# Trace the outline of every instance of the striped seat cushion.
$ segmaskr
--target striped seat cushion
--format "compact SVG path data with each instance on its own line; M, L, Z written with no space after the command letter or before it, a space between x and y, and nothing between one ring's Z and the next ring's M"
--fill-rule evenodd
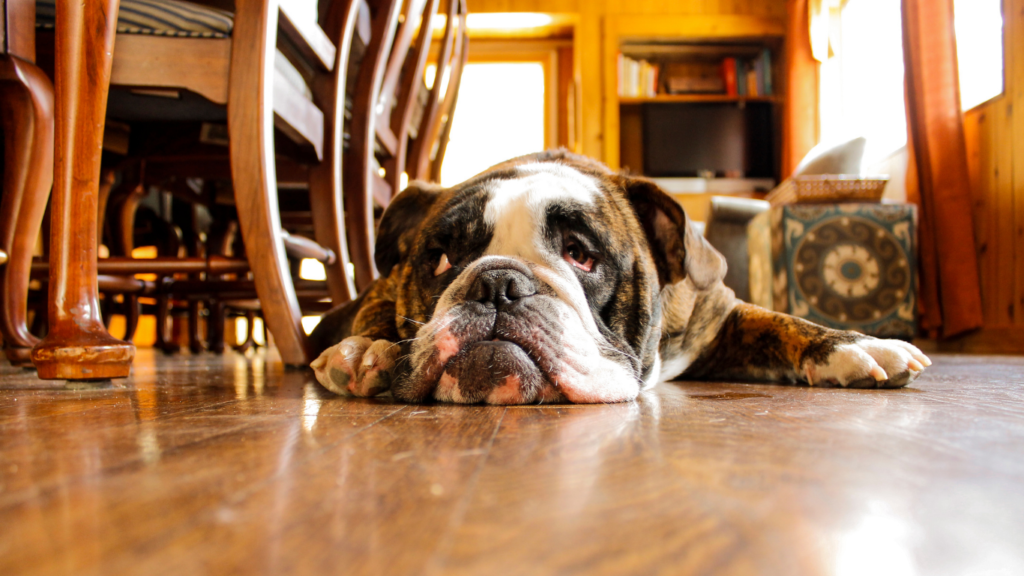
M181 0L120 0L117 29L118 33L197 38L229 38L233 27L233 13L195 4ZM308 99L312 100L312 92L302 75L279 50L275 59L275 67L286 79ZM53 29L55 20L55 0L37 0L37 28Z
M180 37L207 38L225 38L230 37L233 24L233 15L229 12L195 4L181 0L121 0L116 31L122 33ZM37 0L37 27L45 29L54 27L55 17L55 0Z

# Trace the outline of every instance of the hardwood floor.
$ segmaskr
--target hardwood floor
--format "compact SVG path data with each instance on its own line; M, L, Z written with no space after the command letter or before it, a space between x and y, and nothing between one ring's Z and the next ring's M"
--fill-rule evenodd
M5 364L0 375L0 574L554 574L1024 574L1024 358L936 355L935 364L911 389L871 391L734 384L686 383L664 385L631 404L589 406L471 407L440 405L415 406L334 397L314 383L310 371L285 371L275 359L231 354L165 357L140 349L132 378L102 387L66 388Z

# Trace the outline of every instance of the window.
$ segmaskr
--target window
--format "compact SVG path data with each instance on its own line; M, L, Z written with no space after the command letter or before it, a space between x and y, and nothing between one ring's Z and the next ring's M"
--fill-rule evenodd
M954 8L961 105L962 109L967 110L1003 93L1004 87L1003 28L1001 0L954 0Z
M830 40L832 56L821 67L821 138L823 142L837 142L859 136L867 138L864 166L873 166L906 144L906 116L904 100L904 80L900 2L896 0L850 0L843 9L832 9Z
M850 0L841 8L832 8L829 20L830 57L821 67L821 141L835 142L863 135L868 140L864 161L864 167L877 165L905 145L907 136L904 90L901 8L899 0ZM954 0L961 105L965 111L996 96L1003 92L1003 25L1000 0Z
M543 150L545 146L545 70L541 63L468 63L463 73L453 125L441 172L441 183L445 186L455 185L499 162L521 155Z
M557 146L573 147L575 140L571 133L575 126L569 119L576 111L571 102L575 94L573 87L573 53L571 40L563 38L516 38L474 38L470 43L469 61L462 74L454 120L441 171L441 184L447 186L455 185L496 164L517 156L533 153ZM434 71L429 65L425 75L425 83L432 86Z

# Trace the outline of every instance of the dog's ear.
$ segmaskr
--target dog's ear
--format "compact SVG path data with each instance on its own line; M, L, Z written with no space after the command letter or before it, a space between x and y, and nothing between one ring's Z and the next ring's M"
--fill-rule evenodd
M725 258L716 250L695 230L681 206L653 182L646 179L619 175L621 184L646 235L658 271L661 287L689 278L698 289L704 289L724 278L727 268Z
M384 212L379 224L375 246L375 263L382 277L387 277L395 265L399 263L411 247L421 223L444 188L440 186L420 181L414 181L393 199Z

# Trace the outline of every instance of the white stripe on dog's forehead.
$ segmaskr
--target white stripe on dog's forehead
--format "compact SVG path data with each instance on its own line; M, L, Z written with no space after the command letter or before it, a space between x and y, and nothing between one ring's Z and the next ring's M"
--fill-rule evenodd
M550 204L561 201L568 201L588 206L592 205L600 191L593 179L565 165L550 163L534 163L517 167L520 176L510 179L496 180L489 185L490 196L484 212L484 220L495 232L486 253L490 255L517 256L539 263L551 264L552 259L539 251L543 240L540 236L541 226L545 222L547 209Z
M494 181L490 187L491 195L486 207L484 216L487 223L492 226L511 211L518 211L525 207L534 210L544 210L551 202L561 200L571 200L590 206L599 192L594 180L567 166L550 163L536 163L517 167L520 177Z

